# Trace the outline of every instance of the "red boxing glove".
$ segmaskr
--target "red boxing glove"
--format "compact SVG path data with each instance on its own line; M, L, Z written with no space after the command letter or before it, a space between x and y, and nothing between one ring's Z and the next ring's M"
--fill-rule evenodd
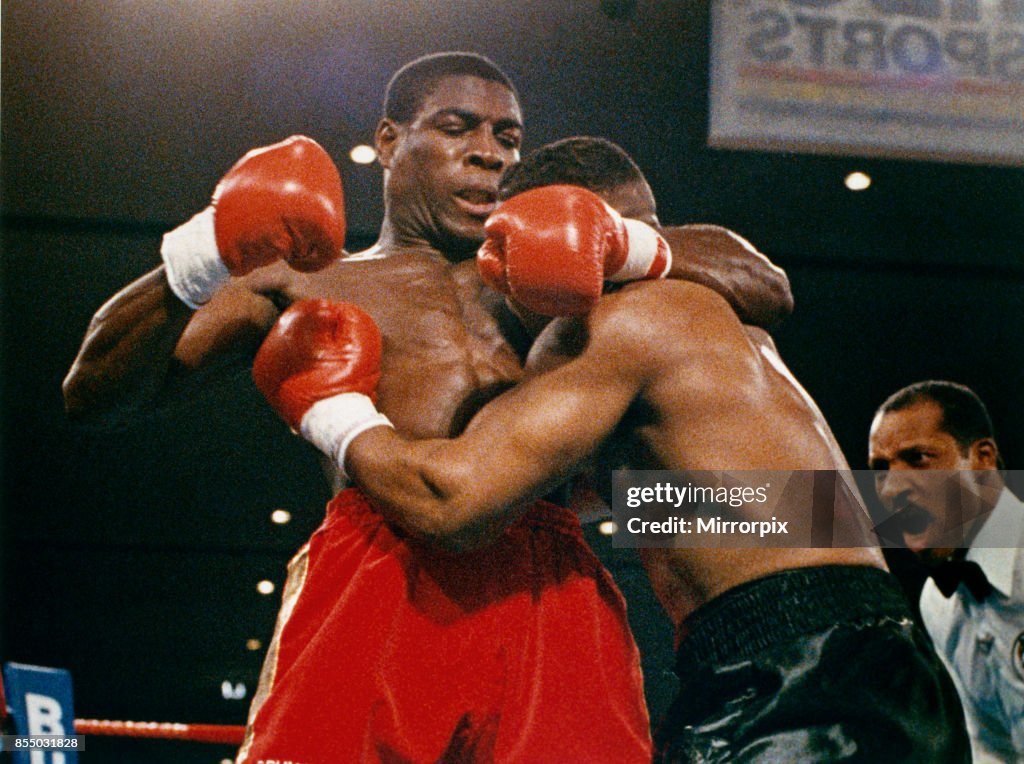
M379 330L371 317L355 305L321 300L305 300L294 303L283 313L262 344L255 358L252 373L257 387L290 426L331 457L340 468L344 467L344 452L352 438L370 427L391 424L374 406L373 401L380 372L382 341Z
M282 142L248 152L228 172L216 187L210 207L164 237L162 250L169 286L187 304L195 308L209 300L230 276L239 276L281 259L298 271L314 271L324 267L340 255L345 239L344 199L339 172L325 150L309 137L294 136Z
M602 292L605 280L626 281L664 277L671 264L671 252L665 240L651 227L639 221L624 219L595 193L578 186L553 185L536 188L516 195L504 202L485 224L487 238L478 252L477 263L484 282L496 290L510 296L531 310L545 315L560 316L584 314L594 307Z
M316 271L338 257L344 244L346 230L343 193L338 170L325 150L312 139L302 136L293 136L280 143L250 151L231 168L218 185L213 195L214 219L217 249L232 275L242 275L281 258L297 271Z

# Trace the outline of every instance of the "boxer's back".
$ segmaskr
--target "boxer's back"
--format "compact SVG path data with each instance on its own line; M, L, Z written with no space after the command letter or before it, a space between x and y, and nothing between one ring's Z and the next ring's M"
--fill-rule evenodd
M848 466L821 412L785 366L766 332L744 327L722 298L705 287L683 282L650 282L628 287L604 300L614 308L602 318L630 326L627 351L649 368L641 397L635 400L604 454L604 469L625 464L634 469L691 471L798 470L848 470ZM642 549L642 555L657 595L677 624L690 612L717 595L741 583L780 570L809 565L860 564L882 566L881 556L866 532L858 548ZM857 531L868 528L866 511L855 491L839 491L836 503L837 522ZM795 525L808 525L811 506L783 501L770 513ZM765 520L763 508L745 510L736 512L736 519Z

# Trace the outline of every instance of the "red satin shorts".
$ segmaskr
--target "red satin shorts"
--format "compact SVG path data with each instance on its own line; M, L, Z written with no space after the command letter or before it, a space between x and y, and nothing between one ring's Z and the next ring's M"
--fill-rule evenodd
M651 747L637 648L627 625L624 600L611 577L584 542L578 520L571 511L539 501L493 545L456 556L396 535L356 489L347 489L329 502L325 521L291 563L275 637L267 657L239 762L293 762L297 764L337 764L341 762L490 762L536 764L545 762L650 763Z

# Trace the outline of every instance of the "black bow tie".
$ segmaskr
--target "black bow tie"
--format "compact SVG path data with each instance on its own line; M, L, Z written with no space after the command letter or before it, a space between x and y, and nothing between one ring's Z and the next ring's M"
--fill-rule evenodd
M983 602L993 591L993 586L988 580L978 563L964 559L967 550L958 550L952 558L943 562L932 568L929 572L940 592L947 598L951 597L962 582L977 602Z

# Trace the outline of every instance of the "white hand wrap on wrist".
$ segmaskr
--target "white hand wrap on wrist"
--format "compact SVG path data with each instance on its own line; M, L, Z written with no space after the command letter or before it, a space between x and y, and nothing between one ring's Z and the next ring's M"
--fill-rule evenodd
M366 430L380 426L394 427L385 415L378 412L370 398L366 394L352 392L340 394L317 402L303 416L300 426L300 432L303 437L330 457L347 480L344 464L346 450L353 439Z
M217 249L213 218L214 208L210 206L185 223L164 235L161 247L161 255L165 264L167 281L174 294L193 310L209 301L216 292L230 277L230 273L221 258Z
M617 282L664 278L670 268L672 257L670 248L665 240L654 228L638 220L625 218L624 222L628 239L628 253L626 261L620 270L606 277L608 280Z

